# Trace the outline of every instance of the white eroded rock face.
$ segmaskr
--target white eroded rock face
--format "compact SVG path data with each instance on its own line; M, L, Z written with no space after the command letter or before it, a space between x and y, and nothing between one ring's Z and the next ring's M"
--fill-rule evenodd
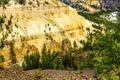
M41 50L43 46L43 44L51 45L52 47L51 51L58 51L62 50L62 44L62 40L67 38L68 39L70 40L71 44L72 45L73 45L73 41L77 41L75 42L79 45L77 46L81 46L79 42L81 40L85 40L87 35L88 31L86 31L86 28L89 28L91 32L92 31L92 27L90 22L88 21L83 17L78 14L77 11L70 7L58 1L54 0L39 0L40 4L39 8L35 6L38 6L33 4L35 7L31 5L26 4L25 6L21 5L13 7L9 6L6 10L2 10L1 8L2 13L0 13L0 15L4 14L8 15L7 16L6 22L9 18L11 14L13 16L12 21L12 25L11 25L13 29L12 33L8 35L7 39L8 41L14 39L16 40L16 46L21 45L17 41L22 38L24 37L24 40L22 39L21 42L25 41L26 44L33 45L41 52ZM58 47L56 48L58 49L54 48L54 45ZM52 46L51 42L54 41ZM10 35L14 35L16 37L14 37ZM5 23L2 25L5 26ZM0 33L1 35L2 33L2 32ZM57 45L54 44L57 43ZM59 49L57 48L61 48L61 49ZM34 1L33 3L35 3ZM49 48L51 48L50 46Z
M35 8L31 8L31 10L27 9L27 6L15 7L8 7L8 9L4 10L4 12L2 13L7 14L7 16L13 15L12 23L13 27L13 31L12 34L19 36L19 35L27 37L37 35L38 39L41 39L47 37L46 35L48 34L52 38L57 41L61 41L64 38L69 38L71 42L72 41L74 40L78 42L82 39L85 39L86 34L87 36L86 28L90 28L91 30L91 23L83 18L83 17L77 14L77 11L66 5L62 3L57 1L58 2L52 2L52 0L47 0L49 4L43 5L42 4L45 4L44 0L43 0L40 7ZM14 34L14 32L16 32L19 34ZM16 24L18 26L13 26ZM21 9L24 8L23 10ZM46 42L41 42L44 43ZM34 38L33 40L35 40ZM60 39L57 39L58 38Z

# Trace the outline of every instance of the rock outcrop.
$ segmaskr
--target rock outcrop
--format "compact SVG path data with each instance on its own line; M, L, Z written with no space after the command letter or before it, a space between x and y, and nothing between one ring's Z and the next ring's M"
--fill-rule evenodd
M118 0L59 0L65 3L78 10L79 11L83 11L92 12L96 12L102 10L118 10L119 4Z
M71 43L67 37L66 39L62 40L62 50L65 51L70 51L68 50L72 47Z
M62 41L65 39L67 39L70 45L66 45L70 47L74 46L73 45L73 42L76 41L76 42L79 47L81 46L79 42L81 41L79 40L85 40L88 33L89 32L85 29L89 27L90 29L89 33L93 29L91 23L83 17L78 14L76 10L59 1L55 0L37 0L37 3L35 0L31 0L29 3L29 0L26 0L26 3L22 4L22 5L12 0L9 3L9 4L5 10L1 8L0 11L1 12L0 15L7 15L5 19L4 18L5 22L3 23L2 24L2 31L0 31L0 36L1 40L3 37L2 33L6 34L6 32L10 32L6 30L6 23L7 25L12 14L12 17L10 27L11 32L8 35L7 33L6 39L3 39L7 42L14 40L15 46L18 50L16 50L17 58L19 63L21 61L23 57L26 53L25 51L27 51L25 47L25 49L23 48L27 45L31 45L35 47L35 51L37 48L39 52L41 52L42 47L43 49L43 44L47 44L48 45L50 50L55 51L62 51ZM6 51L6 54L10 53L8 52L10 51ZM9 50L7 46L6 47L7 49L5 50ZM0 51L3 53L4 53L4 51ZM64 50L67 50L65 47ZM9 56L5 56L5 58L7 57ZM65 44L64 47L66 46ZM39 6L38 4L39 2ZM9 47L9 44L8 45ZM20 51L21 50L23 51Z

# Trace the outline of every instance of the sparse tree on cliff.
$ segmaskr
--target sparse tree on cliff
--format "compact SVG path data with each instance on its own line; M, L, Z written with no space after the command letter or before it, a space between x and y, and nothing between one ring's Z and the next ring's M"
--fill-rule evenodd
M10 44L10 50L9 57L11 61L10 62L10 63L15 64L17 62L16 55L14 51L14 46L11 42Z
M30 54L27 53L24 57L24 61L22 65L22 67L25 69L23 70L27 70L39 68L40 64L40 56L39 52L35 52Z
M3 55L1 53L0 55L0 69L3 69L4 64L3 64L5 60Z
M5 5L8 4L9 0L0 0L0 6L1 6L4 8L2 9L6 9Z

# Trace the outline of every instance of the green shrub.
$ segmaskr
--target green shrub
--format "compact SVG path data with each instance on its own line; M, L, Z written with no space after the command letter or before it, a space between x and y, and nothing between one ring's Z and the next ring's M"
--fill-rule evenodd
M41 74L41 69L37 69L39 70L35 71L34 76L35 78L39 78L43 77L42 72Z

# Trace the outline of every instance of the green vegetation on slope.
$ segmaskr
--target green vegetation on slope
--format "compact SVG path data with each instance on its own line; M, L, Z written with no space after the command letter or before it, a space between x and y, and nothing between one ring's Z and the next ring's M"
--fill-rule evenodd
M75 42L74 43L74 47L70 49L69 50L69 51L62 52L57 54L58 53L51 53L50 51L46 51L46 48L45 45L42 51L42 56L40 56L38 52L29 55L25 55L23 64L23 68L26 70L38 68L47 69L68 69L73 70L87 68L91 68L95 69L98 74L103 74L104 78L108 79L109 80L119 80L120 72L120 31L119 33L120 27L120 12L117 17L118 19L118 23L112 23L104 18L101 17L101 15L106 14L106 17L108 13L106 12L100 12L98 13L91 14L89 13L79 13L82 15L87 19L93 22L99 24L97 25L92 25L99 30L95 31L94 32L94 33L89 35L88 38L87 42L81 41L80 41L83 46L85 47L81 48L77 48L77 46ZM11 27L10 26L12 17L11 15L10 19L6 25L5 28L8 30L6 34L3 34L3 36L0 43L0 48L2 49L4 45L3 46L3 42L11 31ZM12 47L13 47L11 43L10 53L11 63L16 63L16 59L15 56L16 56ZM2 30L2 23L4 23L4 18L7 17L3 15L3 16L0 17L0 27ZM4 58L1 54L0 56L0 61L3 62L4 62ZM103 35L101 32L102 29L105 33ZM101 27L100 24L103 24L104 26L105 27ZM41 57L41 62L40 60Z
M10 33L12 33L12 29L11 25L13 16L11 14L10 18L6 24L5 23L5 19L7 18L6 15L1 15L0 18L0 32L2 35L0 39L0 49L2 50L7 42L10 46L9 52L10 50L9 55L9 57L10 63L15 64L17 62L15 50L14 52L14 45L12 41L10 43L8 42L10 41L6 42L5 41ZM4 56L3 54L3 57L1 53L0 58L0 63L5 61ZM6 31L3 30L6 29ZM4 26L4 24L5 24L5 25Z
M100 15L107 13L105 12L99 12L101 13L90 14L86 13L88 17L87 19L88 19L98 24L102 24L106 27L104 28L100 27L100 25L96 26L95 24L94 28L95 27L99 30L94 31L94 33L91 33L88 37L88 38L87 42L81 41L79 42L85 47L81 48L77 48L77 46L75 42L74 43L74 47L70 49L69 50L69 51L62 52L57 54L55 53L51 53L49 50L47 53L46 48L45 44L44 47L42 51L41 61L39 65L40 68L45 69L62 69L75 70L79 69L90 68L95 69L97 74L102 74L102 75L101 79L114 80L118 80L120 79L119 75L120 77L120 32L119 34L120 27L120 23L112 23L105 19L100 18ZM118 22L120 22L120 14L116 17L118 17ZM105 32L104 34L100 32L102 31L100 30L104 30ZM85 13L84 14L86 17Z
M85 61L81 62L83 63L86 63L86 65L83 65L83 68L87 66L87 67L91 67L95 69L98 73L102 73L108 80L118 80L120 75L120 32L119 34L120 26L120 12L117 17L118 17L118 23L112 23L107 20L103 18L101 18L99 17L107 12L99 12L101 13L89 14L85 14L84 12L84 16L91 21L92 21L98 24L102 24L106 27L103 28L99 26L101 25L95 26L94 27L99 29L100 27L100 31L95 31L95 33L90 35L88 38L88 41L86 43L84 42L83 52L86 51L88 52L88 55ZM104 30L105 32L105 34L103 34L102 35L101 30ZM119 71L118 73L116 70L116 69ZM115 74L113 76L113 73L117 73ZM89 66L90 65L92 66Z

